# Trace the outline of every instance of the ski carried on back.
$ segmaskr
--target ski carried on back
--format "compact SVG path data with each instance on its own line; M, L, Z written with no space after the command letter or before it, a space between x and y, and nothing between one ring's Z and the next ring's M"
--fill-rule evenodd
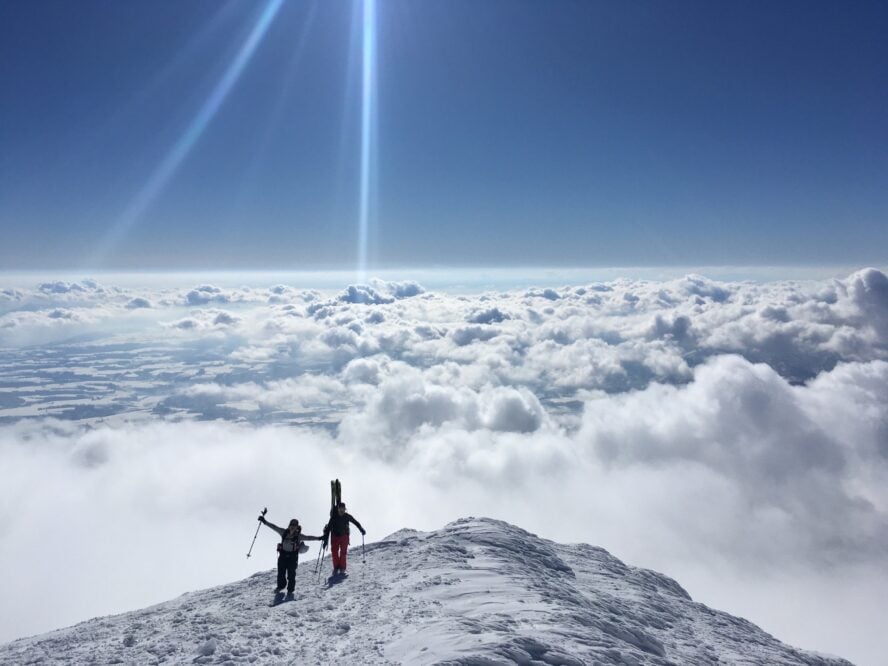
M362 542L362 562L364 562L363 551L363 538L366 532L358 520L346 510L346 505L342 498L341 482L335 478L331 483L331 504L330 517L324 532L324 539L330 539L333 571L331 576L328 580L328 586L344 580L347 575L347 554L350 538L350 524L355 526L361 532Z
M340 501L341 503L341 485L339 479L334 479L336 480L331 480L331 510L335 508Z
M334 480L331 480L331 509L330 514L331 520L336 513L337 507L342 500L341 497L341 484L338 478ZM337 583L341 582L345 577L345 572L336 570L336 572L327 579L327 586L328 588Z
M331 501L330 518L332 518L336 510L336 507L341 500L341 484L338 479L330 480L330 495ZM325 526L324 538L323 542L316 565L315 571L318 576L318 582L320 582L320 565L328 545L329 534ZM329 521L327 525L329 526Z

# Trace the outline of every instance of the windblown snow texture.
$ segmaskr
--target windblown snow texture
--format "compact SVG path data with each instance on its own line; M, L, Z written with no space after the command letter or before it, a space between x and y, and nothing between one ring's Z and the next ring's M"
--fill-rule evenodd
M676 581L655 572L626 565L602 549L587 545L563 545L542 539L504 522L467 517L428 534L405 529L367 547L366 566L356 558L348 581L332 586L318 585L308 562L299 568L296 601L270 609L275 573L264 571L240 582L193 593L144 610L84 622L75 626L0 646L0 664L77 663L155 663L496 664L691 664L848 665L845 660L817 655L787 646L747 621L694 602ZM324 563L324 580L330 569L329 558Z

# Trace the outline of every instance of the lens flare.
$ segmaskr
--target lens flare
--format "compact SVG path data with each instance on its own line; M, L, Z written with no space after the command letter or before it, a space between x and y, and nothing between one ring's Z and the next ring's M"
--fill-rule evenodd
M122 239L129 230L140 221L145 212L167 185L217 113L235 85L263 39L283 3L283 0L269 0L243 44L217 84L194 118L127 207L105 235L93 260L91 267L100 267L104 259Z
M376 0L363 0L362 76L361 139L360 172L360 189L357 278L360 284L366 281L368 258L368 240L374 189L372 180L375 175L376 123Z

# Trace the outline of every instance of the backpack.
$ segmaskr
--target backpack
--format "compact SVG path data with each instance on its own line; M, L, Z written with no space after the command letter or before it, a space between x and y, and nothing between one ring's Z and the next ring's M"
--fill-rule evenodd
M301 542L301 525L297 525L297 529L295 537L288 537L296 541L296 548L292 551L283 551L283 545L284 541L289 538L285 535L287 534L287 529L282 536L281 542L277 543L277 552L280 554L285 553L294 553L298 556L304 546Z

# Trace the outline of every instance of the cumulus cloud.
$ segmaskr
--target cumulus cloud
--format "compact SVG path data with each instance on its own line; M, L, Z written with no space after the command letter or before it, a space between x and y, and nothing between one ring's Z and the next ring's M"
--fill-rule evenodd
M377 305L393 303L397 300L413 297L425 292L424 288L416 282L409 281L401 282L388 282L380 280L373 280L370 285L364 284L349 285L335 300L344 303L370 305Z
M491 308L473 313L467 317L467 321L471 323L482 324L490 324L499 323L511 318L508 314L502 313L498 307Z
M148 308L152 307L151 303L147 298L137 297L130 300L125 306L129 309Z
M0 289L0 301L13 302L19 302L25 299L25 294L21 290L10 288Z
M493 327L477 325L478 326L467 326L454 329L452 333L452 337L455 343L460 346L464 346L472 343L476 341L487 341L495 337L499 334L499 330Z
M381 288L389 293L396 299L401 299L413 297L425 293L426 290L418 283L414 281L388 282L377 280L373 283L377 288Z
M89 291L101 290L97 283L90 280L86 280L82 283L76 282L70 283L62 281L45 282L38 285L38 289L43 293L54 294L83 293Z
M549 420L537 397L527 390L503 387L485 387L481 390L443 385L428 380L419 372L404 370L381 382L378 391L372 393L364 410L345 415L339 428L344 438L351 439L372 450L391 452L409 444L412 437L421 432L428 433L440 429L471 432L482 429L498 432L530 433L539 430Z
M186 318L175 322L172 326L175 328L182 330L190 330L197 329L201 327L201 323L196 319L190 318Z
M25 344L38 344L62 337L67 337L92 328L108 314L99 309L69 308L57 308L47 310L25 311L17 311L0 315L0 344L12 345Z
M215 331L237 326L241 322L241 318L227 311L214 309L201 309L191 311L190 316L171 322L166 326L183 331L196 331L200 332Z
M834 371L838 376L868 377L869 390L858 390L854 407L847 399L836 400L842 391L828 399L832 404L826 407L821 386L837 387L831 372L817 378L817 389L791 386L766 364L754 365L739 357L723 356L697 368L693 382L683 386L654 385L643 391L587 402L578 439L592 449L592 455L611 467L685 468L689 465L706 468L727 481L752 517L775 522L767 541L757 542L754 548L767 551L780 542L779 551L801 557L840 563L859 558L872 561L888 544L888 519L882 482L861 484L861 465L878 466L877 478L888 479L888 460L873 450L872 437L848 437L849 432L834 428L835 419L845 420L860 410L882 412L873 429L885 428L886 412L879 407L888 386L888 364L879 361L863 366L842 366ZM747 548L737 545L739 553Z
M210 285L202 285L191 290L185 295L185 299L188 305L205 305L212 302L219 303L228 303L230 299L228 295L224 293L221 288Z
M720 303L728 301L731 296L731 289L703 276L697 275L690 275L679 281L679 287L686 295L695 296L701 300L710 299L715 302Z
M271 411L279 420L288 415L292 421L305 416L306 411L311 411L312 421L316 421L319 414L327 412L334 408L344 392L342 384L337 378L321 375L303 376L297 381L292 379L271 381L262 384L251 382L229 385L217 383L199 383L187 386L171 397L166 404L175 406L192 405L194 400L203 403L203 409L213 408L223 415L219 408L227 408L233 414L258 410L266 412Z
M871 326L875 333L884 340L888 335L888 278L882 272L869 267L854 274L844 283L839 284L843 295L856 310L860 322L866 326Z
M214 316L212 321L215 326L232 326L237 324L240 320L240 318L230 313L222 311L218 313Z
M370 286L366 285L352 285L347 287L344 293L339 296L339 300L346 303L367 304L384 304L394 302L394 297L389 296Z
M382 372L379 361L372 359L354 359L348 363L342 372L345 381L349 383L360 383L376 385L380 382Z
M541 298L553 301L559 300L561 297L557 291L548 287L547 289L537 290L529 290L525 295L530 298Z

